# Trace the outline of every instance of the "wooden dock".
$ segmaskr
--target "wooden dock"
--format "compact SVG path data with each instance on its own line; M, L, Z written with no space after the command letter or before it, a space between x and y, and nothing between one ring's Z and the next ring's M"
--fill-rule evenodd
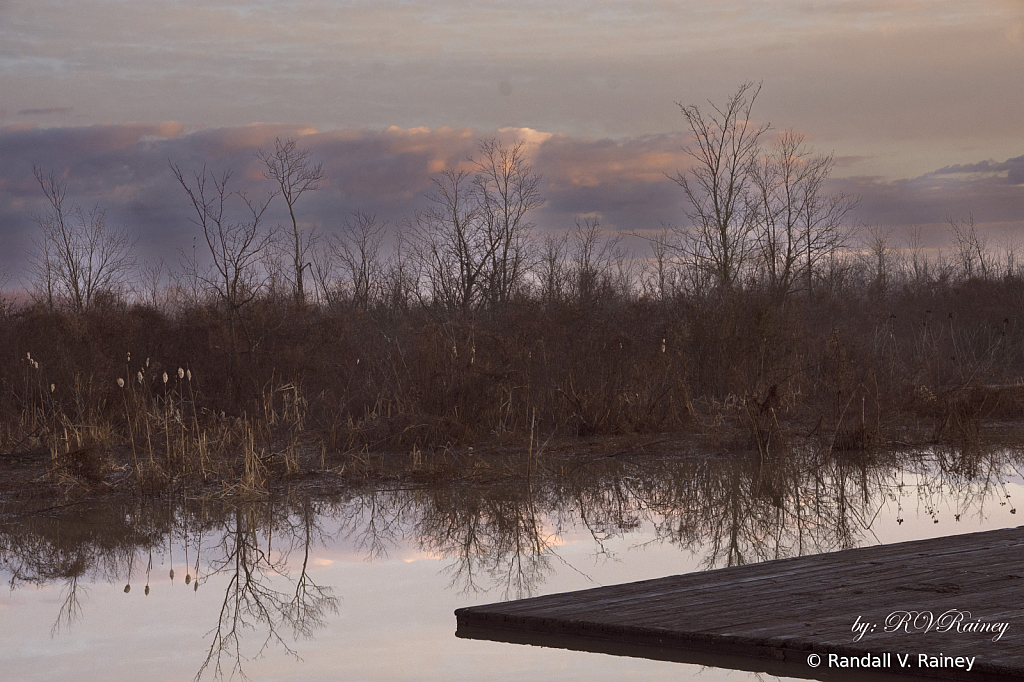
M802 678L828 680L907 680L908 676L977 681L1024 679L1024 527L841 551L461 609L457 610L457 636L700 664ZM859 641L855 625L869 624ZM813 653L821 661L816 668L808 663Z

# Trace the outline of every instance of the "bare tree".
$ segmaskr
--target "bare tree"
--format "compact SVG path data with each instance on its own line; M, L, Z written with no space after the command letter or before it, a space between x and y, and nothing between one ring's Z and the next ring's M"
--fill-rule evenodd
M531 259L533 247L531 237L533 225L527 219L527 213L543 204L539 190L540 176L525 162L523 142L518 142L506 147L494 138L479 142L480 159L476 162L477 172L475 179L477 194L486 223L488 240L493 244L493 252L485 272L487 296L492 306L506 304L522 284Z
M770 153L763 156L751 169L757 210L754 236L760 269L777 300L783 301L800 279L804 279L808 292L813 284L813 275L820 261L846 246L850 234L843 220L857 201L842 193L833 195L824 193L823 184L830 174L834 163L832 155L817 155L803 143L803 135L788 130L780 136Z
M914 286L919 286L926 281L929 273L929 263L924 251L922 244L922 231L920 226L915 225L908 228L907 241L907 247L909 255L909 275Z
M645 295L661 301L669 300L680 289L680 279L678 265L675 261L670 229L664 229L652 237L645 237L650 242L652 251L652 259L644 262L644 274L642 286Z
M448 169L433 178L434 190L428 197L433 205L417 213L409 228L410 253L423 279L423 291L429 293L431 301L451 312L465 312L484 302L494 305L505 304L524 283L534 249L531 236L533 225L527 220L527 214L542 203L539 193L540 178L525 161L522 142L507 146L491 138L479 143L480 156L478 160L470 159L476 169L475 175L465 170Z
M568 233L559 237L548 235L544 237L539 265L538 276L542 300L547 303L562 302L565 297L569 275L565 262L568 251Z
M384 263L381 252L386 230L386 224L377 222L376 216L357 211L352 214L352 218L343 220L341 235L332 235L328 248L331 256L339 263L352 302L357 308L368 309L371 303L380 292L384 271Z
M314 191L320 188L320 184L326 177L322 162L314 164L310 158L311 154L308 149L298 149L296 139L281 140L276 138L273 152L261 149L257 150L257 157L266 168L263 172L264 177L278 182L280 193L287 205L291 222L291 229L289 254L292 261L293 292L296 301L301 304L306 300L303 276L304 270L311 265L306 261L309 250L316 238L312 232L304 236L300 231L295 211L295 207L301 195L307 191Z
M703 111L695 105L678 104L693 134L695 144L685 150L696 162L689 172L672 178L682 187L689 203L686 215L692 226L680 231L682 253L699 267L712 272L715 284L727 289L734 286L748 257L750 249L750 234L754 226L756 210L751 198L752 168L760 152L759 141L762 134L769 129L769 124L755 125L750 120L750 113L761 86L746 81L721 107L710 102L710 111Z
M382 302L385 308L392 311L404 311L417 296L417 292L421 277L406 234L398 231L393 249L383 265L381 285Z
M584 218L582 223L577 219L575 228L570 236L570 271L569 278L570 290L575 300L583 305L593 304L602 294L612 289L615 283L613 270L617 261L625 255L619 248L622 236L618 235L610 239L605 239L598 218Z
M42 233L39 240L34 240L37 252L30 260L35 288L51 310L55 307L55 303L65 301L74 311L81 312L95 304L101 295L113 293L126 284L135 264L134 248L136 243L125 228L112 228L107 224L105 211L96 206L87 213L76 205L69 205L66 198L66 182L61 181L54 172L46 173L34 166L33 173L49 203L46 214L34 218Z
M1001 264L1005 277L1016 277L1020 275L1020 267L1018 261L1022 246L1020 238L1013 233L1009 233L1002 238L997 240L1003 255Z
M178 167L171 164L172 171L186 193L196 214L189 219L201 229L213 262L208 269L198 263L195 254L185 257L185 267L188 277L200 283L215 295L225 306L228 319L231 347L229 372L233 371L236 337L239 326L248 337L242 314L243 308L259 295L265 283L265 276L259 265L272 243L272 235L262 228L262 217L273 197L273 192L262 202L252 200L242 192L230 192L227 187L233 172L225 171L219 177L203 168L201 172L193 172L191 179L187 179ZM231 221L226 205L232 195L239 197L246 207L246 218L239 221Z
M432 302L451 312L468 312L481 298L485 270L499 245L491 239L487 217L478 199L472 176L467 171L448 169L433 179L434 192L428 197L433 205L417 213L410 227L411 254L423 279L423 285Z
M863 236L863 246L865 251L862 255L869 279L869 291L875 296L882 296L889 290L896 268L896 263L898 256L898 250L894 244L892 237L894 229L877 226L868 228L867 234Z
M962 277L969 279L976 277L988 279L991 268L991 258L987 249L987 239L978 233L972 215L968 219L958 221L948 216L946 221L952 231L956 244L957 251L956 255Z

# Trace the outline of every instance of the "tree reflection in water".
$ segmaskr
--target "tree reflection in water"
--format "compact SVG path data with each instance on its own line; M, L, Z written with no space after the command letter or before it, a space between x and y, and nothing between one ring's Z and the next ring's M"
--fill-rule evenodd
M194 587L223 586L217 620L207 625L208 646L195 678L244 675L243 664L273 646L297 657L294 640L313 636L338 609L338 597L309 574L313 550L347 543L371 561L382 560L393 547L413 548L440 561L453 589L465 592L494 592L504 599L533 595L559 563L562 537L585 528L597 556L615 559L614 543L642 530L643 543L669 544L701 557L705 569L843 549L875 541L879 518L902 520L909 512L934 520L965 521L1014 507L1005 486L1009 473L1019 470L1020 452L999 449L979 451L943 450L917 454L835 453L795 448L776 458L747 455L550 458L530 476L506 476L497 483L458 482L396 489L368 486L315 495L300 488L266 498L234 503L213 499L119 500L31 510L2 509L0 520L0 563L13 589L23 585L61 585L63 599L53 626L54 635L72 625L82 615L84 584L125 581L128 592L139 565L146 565L147 589L154 555L171 561L170 547L185 545L187 581L195 575Z
M241 641L243 633L263 626L266 634L255 655L260 656L269 645L276 644L291 656L299 657L281 633L282 627L292 628L294 638L309 637L326 623L326 615L337 612L337 601L330 588L317 585L307 573L311 543L323 541L312 501L304 497L294 509L297 519L287 512L283 518L274 518L274 504L246 504L235 507L223 518L220 539L202 580L208 581L214 576L225 575L228 579L217 623L210 633L211 641L208 653L196 676L197 681L211 665L215 679L223 676L222 659L225 655L233 661L232 675L243 675L242 663L245 658ZM275 577L288 577L289 556L298 548L304 554L292 591L286 592L275 587ZM286 545L275 554L271 544L276 530L279 544L283 539ZM261 548L261 529L265 535L266 550Z

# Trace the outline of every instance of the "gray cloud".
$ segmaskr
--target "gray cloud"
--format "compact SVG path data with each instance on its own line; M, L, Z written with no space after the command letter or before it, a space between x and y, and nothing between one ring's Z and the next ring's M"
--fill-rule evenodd
M233 188L258 196L272 190L271 183L261 177L255 150L272 146L275 138L299 137L299 144L323 161L328 178L321 190L303 197L299 218L330 233L354 210L368 211L395 226L411 216L425 201L432 174L468 162L481 136L492 135L525 141L533 167L543 175L542 190L547 203L532 216L540 231L569 229L580 215L596 215L609 230L646 231L684 222L682 190L668 177L686 169L688 158L682 151L687 139L681 134L646 135L615 139L574 136L517 129L488 133L469 129L345 129L319 132L304 126L267 124L185 131L180 124L171 122L60 128L0 127L0 243L0 268L19 273L36 228L32 218L45 210L43 195L32 175L33 166L55 171L68 182L69 199L85 207L105 207L112 222L129 226L138 236L142 256L177 263L179 250L190 250L198 231L189 221L188 201L167 165L170 161L186 171L234 169ZM1024 155L1005 160L950 165L914 178L891 180L863 175L830 180L829 189L861 196L853 219L863 224L940 226L946 218L973 215L978 224L1024 227L1024 187L1019 180L1024 164ZM270 224L287 219L279 202L269 214Z
M972 164L959 164L947 166L932 172L924 177L935 176L969 174L1005 174L1005 182L1012 185L1024 185L1024 155L1001 162L996 162L992 159Z

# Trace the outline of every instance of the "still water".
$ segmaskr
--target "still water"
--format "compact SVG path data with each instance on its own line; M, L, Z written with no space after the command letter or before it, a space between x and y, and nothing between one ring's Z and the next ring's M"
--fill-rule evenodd
M246 677L253 680L747 680L776 678L689 665L456 638L453 611L459 607L786 557L1020 525L1015 506L1024 498L1021 451L993 448L973 453L951 450L852 457L800 452L770 465L750 456L633 458L583 457L547 461L529 477L468 478L456 484L383 484L354 487L296 484L289 492L260 499L228 502L214 495L196 498L180 492L159 499L82 503L59 509L4 509L0 522L0 569L9 586L0 596L0 669L4 680L208 680Z

